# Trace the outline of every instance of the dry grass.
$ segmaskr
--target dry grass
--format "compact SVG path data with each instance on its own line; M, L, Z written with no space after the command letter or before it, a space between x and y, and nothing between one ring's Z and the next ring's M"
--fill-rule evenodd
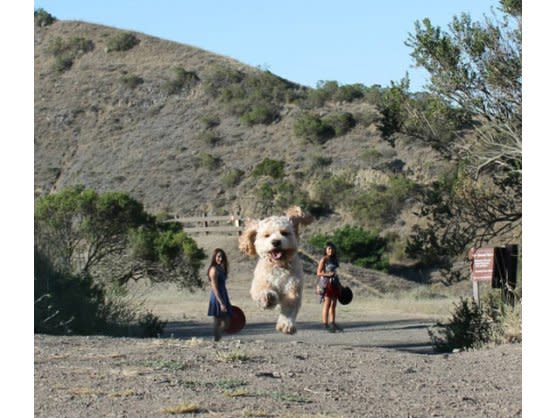
M185 402L185 403L178 405L170 407L165 408L164 407L163 412L170 414L180 414L197 413L201 411L201 410L198 404L190 402Z

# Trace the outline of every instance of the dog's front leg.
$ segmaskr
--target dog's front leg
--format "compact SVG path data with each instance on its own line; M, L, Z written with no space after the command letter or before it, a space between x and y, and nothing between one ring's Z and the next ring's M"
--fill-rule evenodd
M250 294L253 299L261 309L271 309L275 307L279 301L279 295L273 287L272 276L264 264L260 263L256 267L250 291Z
M276 329L285 334L295 334L297 330L295 321L301 305L301 289L293 289L286 294L285 294L280 304L280 313L277 322Z

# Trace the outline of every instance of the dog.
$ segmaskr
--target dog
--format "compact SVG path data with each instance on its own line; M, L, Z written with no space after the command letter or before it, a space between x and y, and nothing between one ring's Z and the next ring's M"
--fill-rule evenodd
M271 216L264 219L248 221L245 228L239 238L239 248L241 252L250 256L259 256L251 286L250 295L261 309L270 309L280 306L280 311L276 326L277 331L287 334L296 334L296 317L301 306L303 287L303 276L302 265L298 255L299 225L309 225L313 220L313 216L305 213L298 205L288 209L285 216Z

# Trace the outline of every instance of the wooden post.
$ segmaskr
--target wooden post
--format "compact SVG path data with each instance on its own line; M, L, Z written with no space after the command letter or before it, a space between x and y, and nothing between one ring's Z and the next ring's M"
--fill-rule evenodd
M473 288L473 298L476 304L480 307L480 282L476 281L477 280L472 280Z

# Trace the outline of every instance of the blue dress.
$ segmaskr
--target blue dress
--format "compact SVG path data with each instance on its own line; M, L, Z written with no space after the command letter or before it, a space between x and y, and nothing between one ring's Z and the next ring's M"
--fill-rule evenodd
M208 316L215 316L219 317L224 314L230 316L232 309L232 305L231 305L226 287L226 283L227 277L224 271L217 267L216 266L217 280L217 288L219 292L221 298L223 302L227 308L227 312L222 312L219 304L212 289L211 288L210 297L208 311Z

